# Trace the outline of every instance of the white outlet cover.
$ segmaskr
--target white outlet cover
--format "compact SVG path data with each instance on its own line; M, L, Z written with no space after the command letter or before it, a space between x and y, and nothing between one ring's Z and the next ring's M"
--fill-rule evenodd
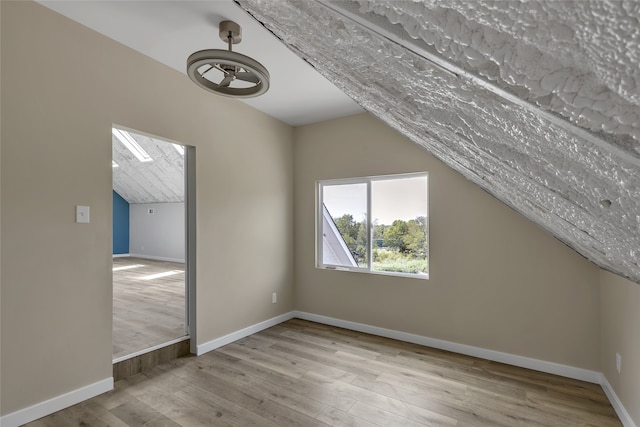
M617 353L616 354L616 368L618 373L621 373L621 355Z

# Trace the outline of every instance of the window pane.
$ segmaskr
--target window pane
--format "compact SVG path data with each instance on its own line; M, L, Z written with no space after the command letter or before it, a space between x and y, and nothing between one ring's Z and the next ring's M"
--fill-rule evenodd
M367 226L367 183L358 183L357 184L323 185L323 220L322 224L323 242L322 252L324 265L334 265L348 267L360 267L367 268L368 251Z
M415 274L428 274L428 235L427 176L372 181L372 208L373 236L372 244L373 250L373 263L372 270L377 271L395 272Z

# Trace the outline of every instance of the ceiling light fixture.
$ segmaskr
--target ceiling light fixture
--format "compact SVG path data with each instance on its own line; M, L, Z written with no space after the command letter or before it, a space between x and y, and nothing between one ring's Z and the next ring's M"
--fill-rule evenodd
M112 132L115 137L141 162L148 162L153 160L150 156L134 139L129 132L120 129L112 128Z
M219 23L219 37L228 44L228 50L212 49L198 51L189 56L187 60L187 73L191 80L204 89L217 94L229 97L240 98L256 97L263 94L268 90L270 77L266 68L255 60L247 56L232 51L232 45L240 43L242 36L240 24L226 20Z

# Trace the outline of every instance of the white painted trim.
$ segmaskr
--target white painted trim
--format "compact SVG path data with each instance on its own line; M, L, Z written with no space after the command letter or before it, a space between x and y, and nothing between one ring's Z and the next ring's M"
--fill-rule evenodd
M133 253L128 256L138 258L154 260L162 261L166 261L179 263L183 263L186 261L183 259L172 258L156 256L144 254L137 254Z
M624 427L637 427L631 416L627 411L604 374L601 374L601 379L600 383L606 395L613 407Z
M197 346L197 356L198 356L248 336L296 317L293 312L289 312L275 317L253 325L229 334Z
M526 357L447 341L398 331L339 319L314 314L305 312L295 311L293 316L301 319L343 328L413 343L430 347L449 351L516 366L599 384L601 379L601 373L584 369Z
M339 319L300 311L291 311L197 346L198 356L293 318L298 318L324 324L399 340L467 355L580 380L600 384L622 423L624 427L638 427L632 419L605 376L599 372L569 366L457 343ZM0 417L0 425L4 427L17 427L86 400L113 389L113 379L112 377L4 416ZM114 360L114 363L135 356L131 355ZM184 337L173 341L179 342L189 337Z
M168 341L164 343L160 344L123 356L117 358L112 360L113 365L114 364L136 357L171 345L190 339L190 335L187 335L182 337Z
M17 427L51 414L101 394L109 391L113 389L114 385L113 377L111 377L72 391L34 405L0 417L0 425L4 427Z
M127 253L128 254L114 254L112 255L114 259L115 258L130 257L131 255Z

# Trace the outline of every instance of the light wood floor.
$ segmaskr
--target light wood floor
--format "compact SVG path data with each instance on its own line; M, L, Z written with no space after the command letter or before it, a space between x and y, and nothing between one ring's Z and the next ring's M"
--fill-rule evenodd
M178 359L116 383L115 390L30 424L35 427L50 426L311 426L525 426L621 426L600 387L596 385L378 337L294 319L201 356Z
M129 257L113 258L113 294L114 298L113 309L113 359L168 342L185 335L185 285L184 264ZM166 272L179 272L169 276L149 279L148 276ZM125 268L130 266L137 266L134 268Z

